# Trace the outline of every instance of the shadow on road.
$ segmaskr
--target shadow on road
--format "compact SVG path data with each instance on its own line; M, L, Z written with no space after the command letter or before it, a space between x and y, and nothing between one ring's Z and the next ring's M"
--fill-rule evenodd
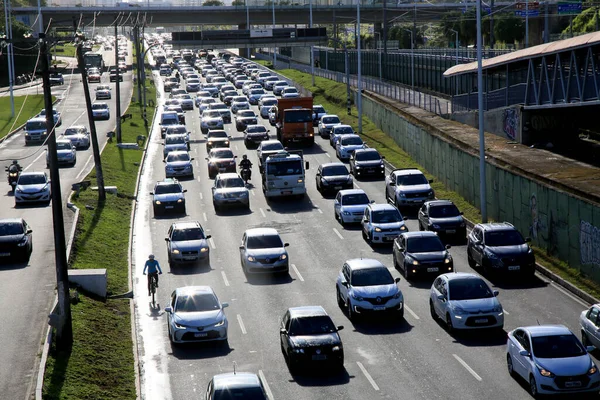
M350 376L346 369L338 370L334 370L330 367L322 366L319 367L312 365L300 371L297 371L292 374L293 379L289 381L296 383L301 386L311 386L318 387L342 385L348 384L351 378L355 376Z
M407 322L405 318L400 318L396 315L392 315L388 314L387 316L379 316L375 315L371 316L363 316L353 319L355 320L347 322L353 326L355 331L367 335L388 335L406 333L413 329L413 325Z
M190 360L223 357L235 350L230 347L227 341L225 343L217 342L194 343L176 344L171 343L172 355L180 360Z
M263 274L251 275L245 274L247 279L247 283L258 286L265 285L279 285L292 283L295 280L287 273L285 274Z

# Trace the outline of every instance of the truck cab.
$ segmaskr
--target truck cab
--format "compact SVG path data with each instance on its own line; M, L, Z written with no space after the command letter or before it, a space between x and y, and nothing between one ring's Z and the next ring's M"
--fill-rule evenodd
M291 143L299 143L311 146L314 144L313 109L313 101L312 97L297 97L299 98L279 99L275 109L277 134L277 138L285 147Z
M295 196L302 197L306 194L305 176L305 172L309 167L309 162L303 160L303 156L302 151L286 151L284 150L268 156L260 166L260 172L262 176L262 182L263 192L266 198L277 197L284 197Z

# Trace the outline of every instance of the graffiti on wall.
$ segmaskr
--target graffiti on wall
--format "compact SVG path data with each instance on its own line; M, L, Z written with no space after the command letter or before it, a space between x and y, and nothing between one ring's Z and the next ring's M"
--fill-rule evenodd
M504 110L503 121L503 130L506 135L509 139L514 140L517 138L519 122L519 114L517 110L513 108L509 108Z
M540 218L538 212L537 198L535 193L533 193L530 198L530 202L529 207L530 205L531 224L529 228L529 233L531 238L536 239L538 238L538 234L542 232L545 228L545 224ZM542 239L546 240L545 238Z
M585 221L581 220L580 225L580 257L582 265L589 265L600 266L600 229Z

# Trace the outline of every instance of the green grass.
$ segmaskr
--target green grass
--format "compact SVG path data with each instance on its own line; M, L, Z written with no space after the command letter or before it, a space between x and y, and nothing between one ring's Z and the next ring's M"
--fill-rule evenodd
M52 54L61 57L75 57L76 55L76 49L77 49L75 45L71 43L67 43L63 44L57 44L53 50L52 48Z
M14 96L15 110L16 123L15 122L15 118L11 118L10 96L0 97L0 139L5 137L10 131L15 129L26 122L29 119L40 112L44 107L44 103L43 94L38 95L20 96ZM22 105L23 109L21 110Z
M52 345L47 364L44 385L44 399L118 399L123 400L136 398L133 346L131 335L131 318L129 300L109 300L105 302L80 293L80 302L72 305L73 331L74 341L71 350L60 352ZM143 154L141 150L117 149L116 140L106 146L102 155L103 171L106 186L114 185L118 187L119 196L108 194L104 202L99 201L96 192L90 189L82 190L74 202L80 208L80 213L70 266L76 269L107 268L109 295L128 292L128 278L129 224L137 176ZM134 117L122 124L122 142L136 142L138 135L148 136L138 103L131 103L126 113L131 113ZM147 99L156 99L155 88L147 80ZM86 177L96 186L95 172ZM155 109L148 107L148 117L150 123Z
M432 185L438 198L451 199L463 213L466 218L475 223L481 222L481 214L479 209L467 201L457 193L448 189L425 169L416 162L388 135L376 127L374 123L363 115L363 140L376 149L392 164L398 168L417 167L429 177L434 179ZM358 126L357 108L352 107L352 115L347 115L346 102L346 84L340 83L315 76L315 86L312 86L311 75L295 70L286 69L276 71L293 80L313 93L315 104L322 104L329 114L337 114L344 123L354 126ZM577 287L595 297L600 299L600 284L594 281L576 269L571 267L566 263L547 254L546 250L534 247L537 262ZM262 64L268 64L268 61L256 60Z

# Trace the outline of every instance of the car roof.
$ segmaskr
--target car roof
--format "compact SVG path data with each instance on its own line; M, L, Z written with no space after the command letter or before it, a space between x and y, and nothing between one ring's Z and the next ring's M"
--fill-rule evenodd
M342 139L339 140L346 140L350 138L354 138L355 137L359 138L361 137L357 134L351 134L347 135L343 135Z
M408 168L404 169L398 169L393 171L393 172L396 176L415 175L424 175L423 172L418 169L414 168Z
M183 150L176 150L178 151L173 151L169 152L169 155L173 154L176 155L182 154L186 154L190 155L189 154L187 151Z
M448 200L433 200L425 202L426 205L431 206L439 206L450 205L454 205L454 203L452 201Z
M261 142L261 146L263 145L279 143L280 145L281 143L280 141L275 139L270 139L272 140L266 140Z
M450 273L446 273L439 276L445 277L448 281L459 279L474 279L481 280L482 278L478 275L473 273L461 272L454 272Z
M389 210L391 211L396 210L398 209L394 206L388 203L372 203L374 204L369 204L368 207L373 211L382 211Z
M512 231L517 229L511 224L507 222L493 222L491 223L478 224L477 226L481 227L484 231Z
M564 335L573 334L566 326L562 325L536 325L532 326L520 327L520 328L525 330L529 333L531 337L538 337L556 335Z
M355 150L355 154L358 153L369 153L367 152L375 153L379 154L378 150L377 150L373 148L360 148ZM348 136L350 136L349 134Z
M185 229L201 227L200 223L197 221L183 221L179 222L175 222L172 224L172 228L177 230L181 229Z
M214 294L214 290L210 286L204 285L202 286L187 286L176 288L175 291L177 295L193 293L209 293Z
M161 181L158 181L157 180L156 185L166 185L175 184L179 184L179 182L177 179L171 178L166 178Z
M239 178L241 179L237 173L221 173L217 174L217 176L218 179L232 179Z
M341 196L357 194L366 194L364 190L362 189L343 189L345 190L341 190L338 192L342 195Z
M337 117L339 120L339 116L335 114L326 114L324 115L320 118L333 117Z
M387 268L379 261L374 259L362 258L347 260L346 263L350 268L352 270L370 269L377 268Z
M56 143L58 144L59 143L67 144L67 142L70 146L71 142L69 139L59 138L60 139L56 139Z
M349 127L349 128L353 128L349 125L345 124L340 124L335 126L334 125L333 129L337 129Z
M300 307L294 307L288 309L291 318L305 317L310 316L328 316L328 315L322 306L302 306Z
M407 238L424 237L438 237L437 233L436 233L432 231L415 231L413 232L405 232L401 234Z
M253 228L245 231L245 233L247 237L252 236L252 237L259 236L275 235L279 236L279 234L277 230L273 228Z
M0 220L0 225L8 223L21 223L24 221L23 218L3 218L1 219Z
M337 167L341 166L346 167L346 166L344 163L340 162L330 162L332 163L327 163L321 164L321 166L324 170L324 168L333 167Z
M213 376L213 384L215 390L230 389L240 389L260 386L260 381L257 375L252 373L242 372L238 372L234 373L226 373Z

